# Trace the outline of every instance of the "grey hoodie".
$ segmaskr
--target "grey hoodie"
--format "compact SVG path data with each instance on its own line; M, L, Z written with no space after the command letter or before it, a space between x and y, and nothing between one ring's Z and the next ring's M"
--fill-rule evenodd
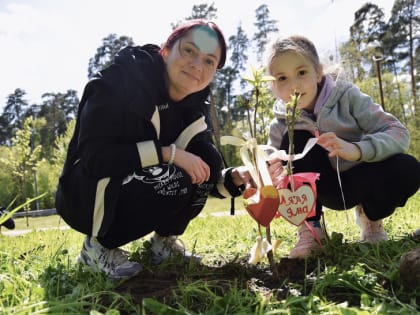
M342 139L354 143L360 148L361 156L360 161L354 162L339 159L339 171L347 170L361 162L375 162L383 160L397 153L405 152L409 149L410 137L407 128L394 116L384 111L378 104L374 103L371 97L361 92L358 87L349 82L338 80L334 82L330 75L326 75L323 86L316 101L314 113L302 111L295 126L295 130L307 130L314 134L317 129L320 133L333 132ZM285 120L285 105L283 101L277 100L274 105L274 111L275 117L270 125L268 144L279 149L283 137L287 131ZM331 165L336 168L336 158L330 158Z

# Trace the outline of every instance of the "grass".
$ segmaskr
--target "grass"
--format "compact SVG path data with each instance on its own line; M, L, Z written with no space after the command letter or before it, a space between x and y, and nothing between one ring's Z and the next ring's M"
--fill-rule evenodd
M419 247L420 240L411 235L419 226L420 193L416 193L403 208L397 209L394 215L384 221L391 240L374 245L358 243L358 229L354 222L352 211L326 211L325 218L331 240L325 245L326 255L305 260L293 260L285 258L295 241L296 227L281 219L275 219L271 225L274 238L282 241L275 255L278 277L274 277L267 261L255 266L248 265L249 252L258 234L257 225L249 215L214 216L213 212L230 212L230 200L211 199L200 216L192 221L183 237L186 246L204 257L202 265L187 264L177 258L158 266L152 265L147 252L148 241L146 237L126 245L125 249L132 251L132 258L142 263L144 270L137 277L124 281L111 281L101 274L96 274L75 265L74 260L80 250L83 235L70 229L41 229L63 227L64 223L56 216L29 219L29 229L24 218L15 220L16 229L33 230L28 233L16 236L0 235L0 314L230 314L420 314L420 288L408 288L404 286L399 272L400 258L404 253ZM243 207L239 199L236 203L237 210Z

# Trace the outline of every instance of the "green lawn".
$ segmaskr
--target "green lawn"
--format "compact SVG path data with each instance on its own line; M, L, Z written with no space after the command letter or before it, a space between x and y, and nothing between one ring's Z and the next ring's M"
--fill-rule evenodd
M128 244L124 247L132 253L132 259L139 261L145 269L136 277L122 282L112 282L103 275L90 272L75 265L74 260L80 250L83 235L70 229L61 230L56 228L65 226L58 216L39 218L29 218L29 228L25 218L16 220L17 229L31 229L29 233L9 237L3 227L0 237L0 314L230 314L420 314L420 288L409 288L403 285L399 270L400 260L403 254L420 246L420 240L411 235L419 226L420 193L416 193L403 208L398 208L394 215L385 220L385 227L390 237L390 241L374 245L357 243L359 231L354 222L353 211L326 211L325 218L328 232L331 239L325 246L325 255L305 260L291 260L286 257L296 238L296 227L279 218L272 221L271 228L273 237L281 242L275 257L274 271L267 260L255 266L248 264L249 252L258 234L258 225L248 214L229 216L230 200L210 199L202 215L192 221L183 237L186 246L204 257L201 265L188 264L175 259L158 266L152 265L147 250L147 237ZM236 210L243 210L242 201L236 201ZM225 212L227 216L215 216L212 212Z

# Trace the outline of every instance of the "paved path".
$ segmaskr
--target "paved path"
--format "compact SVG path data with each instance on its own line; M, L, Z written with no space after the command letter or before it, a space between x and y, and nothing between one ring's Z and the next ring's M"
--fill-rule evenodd
M16 236L25 234L29 233L33 231L37 231L52 230L56 229L57 230L66 230L70 228L70 227L66 225L64 226L48 228L38 228L19 230L7 230L2 227L2 229L0 233L1 235L10 236Z

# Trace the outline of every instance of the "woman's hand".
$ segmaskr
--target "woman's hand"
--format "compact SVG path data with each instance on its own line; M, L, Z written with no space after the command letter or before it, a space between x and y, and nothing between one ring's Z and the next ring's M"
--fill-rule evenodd
M238 187L245 184L245 188L248 188L253 187L252 179L248 169L246 166L239 166L232 169L231 175L233 183Z
M193 184L201 184L209 180L210 176L210 167L198 156L194 154L178 148L177 147L173 164L185 170L191 178Z
M358 161L361 157L361 153L359 147L353 143L344 140L336 136L336 134L332 132L328 132L319 136L317 143L329 152L329 157L337 156L345 160L352 161Z

